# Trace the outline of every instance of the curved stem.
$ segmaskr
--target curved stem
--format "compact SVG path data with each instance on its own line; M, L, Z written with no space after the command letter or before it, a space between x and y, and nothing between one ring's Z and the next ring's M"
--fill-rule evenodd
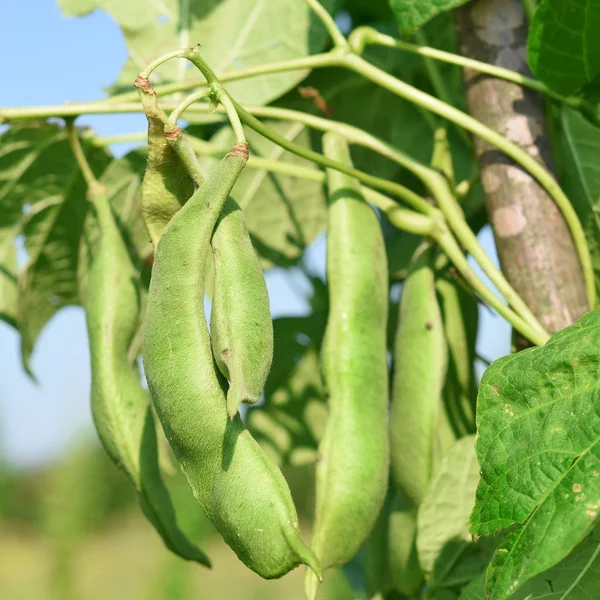
M337 53L333 51L316 55L250 67L223 74L219 79L221 83L226 83L269 74L280 73L292 71L336 66L338 62ZM170 83L155 86L155 92L160 96L167 95L199 87L206 87L206 82L204 78L189 78L182 82ZM124 92L96 102L108 104L126 102L137 99L135 92Z
M181 58L182 54L181 50L177 50L165 54L159 57L150 63L144 70L140 72L140 76L146 79L148 79L151 73L157 68L166 62L174 58Z
M348 42L337 26L333 18L327 10L322 6L318 0L304 0L307 4L323 24L327 30L336 48L348 48Z
M536 345L543 345L549 337L531 326L505 304L487 287L471 268L456 241L448 230L441 230L434 238L464 279L481 298L501 315L520 333Z
M584 104L583 99L572 96L564 96L553 91L540 81L536 79L508 69L423 45L410 43L379 32L369 27L360 27L354 30L350 38L350 45L360 55L365 45L375 44L393 48L419 55L427 59L432 59L465 68L471 69L488 75L506 80L534 90L565 104L577 109L581 108ZM445 97L440 96L444 100L448 102Z
M454 234L460 241L468 253L472 255L493 284L520 316L532 331L536 332L539 339L550 337L528 306L508 282L500 270L496 267L478 241L475 235L465 220L459 205L450 191L447 180L440 173L435 173L425 182L436 199L438 205ZM532 341L536 341L530 336L526 335Z
M461 126L499 149L530 173L544 188L559 208L571 233L579 258L586 285L589 304L592 309L596 306L596 295L593 266L582 226L572 205L551 174L536 160L515 144L474 118L426 93L396 78L354 54L344 55L343 63L351 69L373 82L399 96L425 108Z
M239 115L231 98L225 90L221 88L218 93L218 98L225 110L235 135L237 145L240 143L247 145L247 142L242 124Z
M176 106L172 111L169 116L169 121L172 126L176 125L183 112L187 110L191 105L200 100L209 96L210 92L207 90L200 90L200 91L193 93L189 95Z
M74 119L66 119L66 129L69 143L78 166L86 182L89 192L93 194L93 190L99 187L100 185L93 172L86 157L81 144L77 130L74 125Z

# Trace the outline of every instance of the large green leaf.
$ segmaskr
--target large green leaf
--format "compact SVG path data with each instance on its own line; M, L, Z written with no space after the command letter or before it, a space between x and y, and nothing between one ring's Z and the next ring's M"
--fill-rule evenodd
M475 501L475 493L479 477L479 467L475 454L475 436L468 436L456 441L442 461L419 508L417 524L417 548L420 564L426 575L429 590L436 591L436 599L441 592L462 587L480 574L485 568L493 550L494 541L486 539L473 542L469 533L469 517Z
M470 0L389 0L390 5L395 15L399 27L402 33L406 35L413 33L438 14L449 11L459 6L468 2Z
M562 113L562 134L560 138L559 155L561 159L559 163L559 179L576 211L584 229L588 245L591 253L596 279L596 287L600 289L600 166L598 160L600 153L600 129L588 121L573 109L563 108Z
M537 576L524 585L521 589L508 597L513 600L597 600L599 591L600 573L600 532L596 528L567 558L551 569ZM471 583L461 594L459 600L497 600L497 596L485 595L485 578L482 576Z
M458 553L462 553L464 546L471 543L471 537L469 533L469 517L475 502L475 493L479 478L479 467L475 454L475 436L467 436L457 441L442 460L434 477L430 483L425 497L418 511L417 549L419 554L419 561L424 572L431 573L434 569L435 564L447 544L453 543Z
M597 38L600 27L600 3L596 0L542 0L532 20L528 42L528 59L532 71L551 88L562 94L571 94L600 74L600 45Z
M18 305L17 282L17 263L16 248L14 244L15 232L14 228L0 228L0 320L3 321L16 328L17 326Z
M85 183L74 159L64 129L56 125L45 123L11 126L0 138L0 201L2 205L0 224L4 227L22 226L28 258L25 268L18 276L18 318L24 367L29 371L29 360L35 341L46 322L62 307L77 302L77 271L79 240L88 206ZM84 147L93 171L99 175L111 159L105 150L85 141Z
M477 409L478 437L476 448L481 468L481 480L477 492L477 500L471 519L471 531L477 535L491 534L499 529L519 525L496 551L487 578L487 593L498 600L503 600L535 575L550 568L571 552L594 526L600 512L600 382L598 375L600 364L600 310L585 316L574 325L556 334L543 347L530 349L497 361L488 368L481 383Z
M119 78L118 85L131 89L136 76L149 63L164 53L201 43L203 50L203 56L218 75L244 68L303 57L321 51L327 39L324 29L303 0L200 0L148 2L144 0L58 0L64 14L81 16L98 8L106 10L122 29L129 51L129 58ZM228 83L227 88L239 102L251 104L267 103L288 90L306 76L307 70L257 77L247 81ZM197 69L188 69L183 61L173 60L156 70L153 84L199 76ZM334 0L324 0L323 4L331 10Z
M0 135L0 204L3 208L0 212L0 227L17 225L22 219L24 208L28 210L38 202L52 197L61 198L65 192L65 188L72 184L73 174L78 172L67 141L64 129L54 124L42 123L13 125Z
M264 269L275 265L288 266L298 260L305 249L326 226L326 201L322 183L285 175L271 173L247 167L236 182L232 195L244 210L247 226ZM248 138L252 155L314 168L315 165L288 152L253 131L248 131ZM286 122L264 122L270 127L298 145L310 147L310 137L305 127L296 123ZM230 148L235 139L227 126L214 135L211 142L219 147ZM208 170L216 163L217 159L202 159Z

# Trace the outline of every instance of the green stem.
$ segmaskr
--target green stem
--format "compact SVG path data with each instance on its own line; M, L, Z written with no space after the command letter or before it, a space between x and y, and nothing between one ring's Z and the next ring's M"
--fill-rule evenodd
M531 310L509 283L500 270L496 267L478 241L475 235L465 220L460 207L452 194L447 181L441 173L433 173L425 183L429 188L455 236L458 238L468 253L472 255L475 260L490 279L490 280L507 301L528 325L532 331L536 331L537 337L526 336L532 341L542 339L546 340L550 337Z
M424 92L399 80L354 54L349 54L344 57L344 64L364 77L401 97L427 109L463 127L503 152L526 170L540 183L557 205L571 233L579 258L586 285L589 304L592 309L596 307L596 295L593 266L582 226L572 205L551 174L539 163L522 149L476 119Z
M427 58L474 70L488 75L506 80L539 92L579 110L585 104L582 99L571 96L564 96L553 91L540 81L515 71L430 47L410 43L379 32L369 27L359 27L353 31L350 37L350 44L355 53L360 55L366 45L373 44L394 48Z
M74 125L74 119L66 119L66 127L68 139L70 145L74 156L80 170L86 182L90 194L94 194L93 190L97 189L100 185L91 168L83 150L76 127Z
M200 91L193 93L189 95L178 105L173 109L169 116L169 121L173 127L178 123L177 122L183 113L185 111L193 104L199 100L208 97L211 93L207 90L200 90Z
M231 98L225 90L222 87L218 93L218 98L225 110L235 135L237 145L239 143L247 145L247 142L242 124L239 115Z
M269 74L334 66L338 65L337 50L327 53L255 66L223 74L219 79L221 83L226 83ZM182 82L155 85L155 92L160 96L167 95L199 87L206 87L206 82L204 78L189 78ZM97 103L117 103L128 102L136 99L136 94L132 92L124 92L96 102Z
M335 47L344 49L348 49L348 42L337 26L333 18L327 10L316 0L304 0L310 8L324 25L333 41Z
M318 153L291 142L277 132L266 126L244 109L232 99L235 107L242 121L258 133L287 150L301 157L325 167L336 169L358 179L362 183L386 191L395 195L418 210L422 207L423 199L411 190L397 183L374 176L344 165L328 158Z
M182 50L177 50L165 54L159 57L150 63L144 70L140 72L140 76L146 79L149 79L150 74L157 68L166 62L174 58L182 58Z
M548 335L543 335L537 329L532 327L498 298L483 282L475 273L472 269L454 238L448 230L441 230L434 238L446 254L457 270L465 280L472 288L486 303L492 307L512 325L512 327L533 343L537 345L543 345L548 339Z

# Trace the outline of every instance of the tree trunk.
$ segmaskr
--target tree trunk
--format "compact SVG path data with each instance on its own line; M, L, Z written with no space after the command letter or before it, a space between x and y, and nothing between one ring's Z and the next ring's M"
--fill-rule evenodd
M492 225L502 270L509 281L549 332L554 333L572 323L589 309L587 302L582 271L570 233L558 208L536 180L499 151L480 139L475 139L475 148L479 163L489 219ZM542 100L539 95L518 85L465 69L464 76L469 111L473 116L521 147L553 173L553 165ZM528 23L520 0L474 0L455 12L459 44L464 56L529 74L526 61Z

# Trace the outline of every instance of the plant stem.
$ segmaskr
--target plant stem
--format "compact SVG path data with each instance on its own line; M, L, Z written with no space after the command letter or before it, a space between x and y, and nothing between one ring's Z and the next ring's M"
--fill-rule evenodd
M572 235L584 275L589 303L592 310L596 305L596 295L593 266L582 226L572 205L552 175L539 163L518 146L472 117L430 95L399 80L354 54L347 54L342 61L351 69L384 88L461 126L499 149L529 172L544 188L560 209Z
M473 289L488 304L492 307L510 323L516 330L533 343L537 345L543 345L547 340L549 336L547 334L543 335L537 329L532 327L499 299L483 282L475 273L470 266L456 241L449 231L440 231L434 238L446 254L457 270Z
M140 76L146 79L149 79L150 74L157 68L166 62L174 58L181 58L182 54L181 50L177 50L165 54L159 57L150 63L144 70L140 72Z
M346 49L348 48L348 42L337 26L333 18L327 10L322 6L318 0L305 0L306 3L324 25L333 41L335 47Z
M247 145L247 142L242 124L239 115L231 98L225 90L221 88L218 93L219 102L221 103L225 110L235 135L237 145L238 144L243 144Z
M350 37L350 45L357 54L361 54L365 45L374 44L398 49L425 57L465 68L469 68L485 74L512 82L539 92L576 109L581 109L585 101L573 96L564 96L553 91L540 81L512 70L430 47L410 43L379 32L369 27L359 27L353 31ZM440 96L445 101L450 104L446 99Z
M189 95L178 105L173 109L169 116L169 121L174 127L177 123L177 122L183 113L185 111L193 104L199 100L205 98L209 96L209 90L200 90L200 91L193 93Z
M94 189L101 187L91 168L83 150L76 127L74 125L74 119L66 119L66 125L68 140L74 156L80 170L86 182L89 192L92 193Z
M284 61L255 66L223 74L219 79L222 84L263 75L293 71L336 66L338 62L337 51L325 53ZM171 83L156 85L154 88L157 95L162 96L199 87L206 87L206 82L204 78L189 78L182 82ZM96 102L101 103L120 103L135 100L137 96L134 92L124 92Z
M500 270L496 267L478 241L475 235L467 223L457 202L452 194L447 181L440 173L434 173L428 179L426 183L436 200L442 212L454 234L460 241L468 253L470 253L498 290L526 323L531 330L536 332L537 338L532 338L528 333L527 337L532 341L543 339L546 340L550 337L531 310L509 283Z
M326 167L340 171L358 179L362 183L389 192L404 200L408 204L419 210L423 199L410 189L395 182L383 179L344 165L328 158L318 153L291 142L277 132L266 126L244 109L232 99L235 107L242 121L258 133L287 150L301 157Z

